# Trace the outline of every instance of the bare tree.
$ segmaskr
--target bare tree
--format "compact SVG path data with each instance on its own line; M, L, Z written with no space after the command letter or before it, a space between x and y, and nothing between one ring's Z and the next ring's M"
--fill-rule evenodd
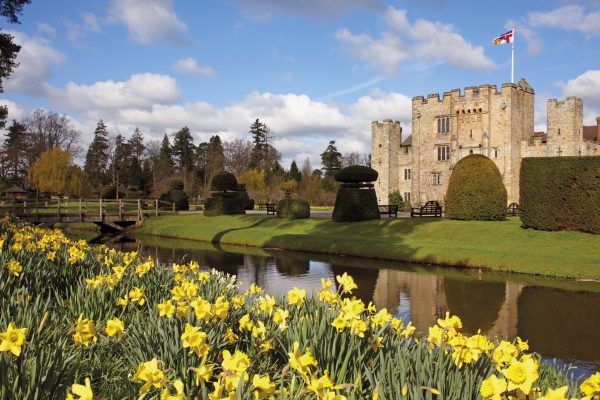
M151 166L152 172L153 187L156 187L157 180L161 179L159 168L160 163L161 147L161 142L157 140L152 140L146 144L145 149L146 156L149 161Z
M349 153L345 153L342 158L342 167L346 167L352 165L363 165L367 166L368 165L368 161L369 159L368 154L360 154L357 152L353 152Z
M242 139L235 139L232 141L224 143L225 165L225 169L231 172L238 177L249 168L254 146L252 142Z
M80 133L74 128L70 119L65 115L60 115L54 112L37 109L32 113L31 117L27 118L24 122L27 128L30 144L32 162L35 161L41 152L50 150L59 146L62 150L69 151L75 158L81 154L82 148L79 143Z

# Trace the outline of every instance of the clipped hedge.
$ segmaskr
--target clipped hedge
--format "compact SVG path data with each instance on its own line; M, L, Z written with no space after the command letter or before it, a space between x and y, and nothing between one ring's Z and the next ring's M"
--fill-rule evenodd
M310 218L310 207L309 203L303 200L295 199L282 199L277 203L276 208L277 215L279 218L292 219L301 219Z
M587 157L563 157L523 158L520 173L520 203L519 214L524 227L545 230L573 230L600 234L600 157L595 156Z
M498 169L492 160L482 155L474 154L461 159L454 167L449 183L445 201L446 211L446 217L450 219L465 220L506 220L507 192Z
M348 183L371 182L376 181L378 176L378 172L370 167L358 165L352 165L342 169L335 174L335 180L339 182Z
M214 176L211 181L211 191L223 192L230 191L234 191L238 189L238 183L236 177L232 173L228 172L223 172Z
M375 190L371 188L367 189L349 188L340 187L337 193L336 200L332 216L333 222L356 222L377 219L381 218L377 202Z
M205 216L232 215L237 214L245 214L245 206L243 198L240 196L239 192L218 192L212 194L206 201L204 205L204 210L203 212Z

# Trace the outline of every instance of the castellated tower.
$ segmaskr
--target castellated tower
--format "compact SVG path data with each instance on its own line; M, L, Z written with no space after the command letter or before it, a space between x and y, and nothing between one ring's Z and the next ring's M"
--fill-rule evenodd
M518 201L519 193L519 175L521 160L521 143L533 136L534 122L534 89L522 78L518 84L504 83L499 92L495 85L485 85L465 88L463 95L458 88L444 93L442 97L436 93L425 97L417 96L412 99L412 135L401 144L400 125L389 120L372 123L372 166L380 173L376 188L380 202L387 203L387 194L393 190L399 190L405 199L410 199L413 206L419 206L430 200L435 200L444 205L448 182L454 165L462 158L471 154L482 154L493 160L501 173L508 193L509 202Z
M559 101L555 99L548 100L547 107L547 141L548 145L547 152L547 156L582 155L582 151L585 151L582 132L583 126L583 101L575 97L568 97L563 101Z
M388 119L380 123L376 121L372 122L371 126L372 138L371 165L378 173L378 179L375 186L377 196L379 204L388 204L388 197L389 193L398 189L399 175L398 162L398 158L400 150L402 131L399 121L393 121Z

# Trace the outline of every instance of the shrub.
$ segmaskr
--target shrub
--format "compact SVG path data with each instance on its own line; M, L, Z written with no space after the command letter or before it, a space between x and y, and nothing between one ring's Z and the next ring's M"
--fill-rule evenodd
M238 184L238 190L237 190L244 204L244 209L247 210L253 210L254 208L255 203L254 199L250 199L249 194L248 196L247 190L244 184L240 184L239 186Z
M332 220L336 222L354 222L379 219L380 215L375 190L372 188L366 189L341 187L337 193L336 200L332 216Z
M277 215L279 218L294 219L299 219L310 218L310 207L309 203L303 200L295 199L283 199L278 202L276 209Z
M506 220L507 192L498 169L492 160L482 155L470 155L460 160L455 166L450 179L446 196L446 218L462 220Z
M238 189L238 185L236 177L231 173L227 172L223 172L214 176L211 181L211 191L223 192L230 191L234 191Z
M203 212L205 216L232 215L235 214L245 214L243 197L242 199L238 192L224 192L222 193L213 193L206 201L204 205L204 210Z
M358 165L353 165L344 168L339 171L335 174L335 180L339 182L349 183L370 182L376 181L379 173L375 170L369 167Z
M114 185L110 185L103 188L100 193L100 198L105 199L115 199L116 197L116 190Z
M189 202L187 196L187 194L182 190L171 189L169 192L170 199L171 202L175 203L175 206L176 210L189 210Z
M402 208L404 204L404 202L402 197L399 191L394 191L388 194L388 204L391 205L396 205L400 208Z
M185 189L184 188L184 184L182 180L178 179L173 179L175 180L171 180L169 185L170 189L181 190Z
M519 214L524 227L545 230L575 230L593 233L600 233L600 209L597 204L600 197L600 157L559 157L537 158L523 158L520 173L520 201Z

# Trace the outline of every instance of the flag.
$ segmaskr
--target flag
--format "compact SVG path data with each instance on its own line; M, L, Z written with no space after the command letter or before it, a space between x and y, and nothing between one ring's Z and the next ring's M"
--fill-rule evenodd
M509 31L499 36L493 40L493 45L503 44L508 43L512 43L514 39L513 38L513 31Z

